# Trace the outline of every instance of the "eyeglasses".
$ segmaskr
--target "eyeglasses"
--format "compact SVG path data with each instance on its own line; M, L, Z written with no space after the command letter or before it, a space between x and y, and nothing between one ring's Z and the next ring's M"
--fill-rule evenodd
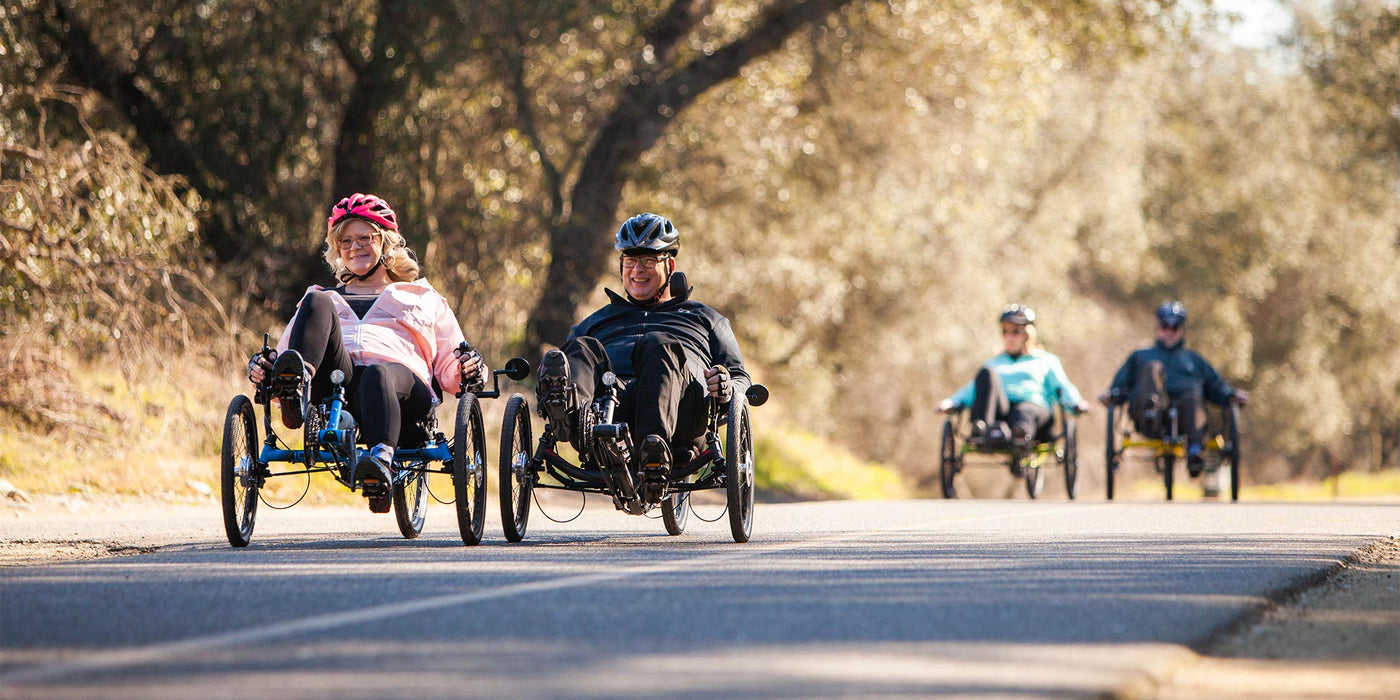
M367 248L373 245L380 234L363 234L353 238L347 237L339 240L338 245L341 250L350 250L356 247Z
M1174 332L1179 330L1184 326L1181 324L1159 324L1158 328L1162 330Z
M1025 329L1019 325L1013 328L1006 328L1002 330L1002 336L1017 336L1025 334Z
M621 256L621 266L625 269L630 270L640 268L644 270L653 270L664 261L669 260L671 256L667 255L642 257Z

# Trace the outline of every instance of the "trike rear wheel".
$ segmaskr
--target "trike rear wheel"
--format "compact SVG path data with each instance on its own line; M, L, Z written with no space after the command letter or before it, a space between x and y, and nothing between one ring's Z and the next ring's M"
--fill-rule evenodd
M1044 481L1044 471L1039 464L1025 464L1026 460L1022 460L1024 472L1024 478L1028 497L1033 500L1037 499L1043 491ZM1014 455L1011 459L1016 460L1021 458Z
M421 533L425 523L428 494L425 473L417 468L409 467L393 485L392 494L392 502L398 526L403 537L407 539L414 539Z
M691 493L687 491L676 491L662 501L662 519L667 533L674 536L681 535L687 526L690 512L690 499ZM694 478L687 477L686 483L690 483Z
M455 421L455 429L452 447L452 474L454 485L456 510L460 534L465 545L478 545L483 538L487 490L487 473L484 424L479 404L475 395L466 392L459 399Z
M501 438L501 449L499 470L500 482L500 491L499 495L504 533L509 542L520 542L523 538L527 527L535 475L532 465L531 445L532 441L529 411L523 396L516 394L509 399L505 410Z
M233 397L226 414L221 453L221 484L223 519L228 540L233 547L244 547L249 544L253 531L259 496L259 477L257 461L258 436L251 402L244 394Z

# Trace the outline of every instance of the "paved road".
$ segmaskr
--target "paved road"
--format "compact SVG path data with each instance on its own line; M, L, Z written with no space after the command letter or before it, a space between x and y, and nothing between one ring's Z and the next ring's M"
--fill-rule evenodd
M591 508L571 524L554 524L534 514L525 544L505 545L494 517L484 546L460 547L450 509L433 510L423 539L400 540L390 517L311 508L261 513L253 547L235 551L223 543L216 508L164 518L169 544L149 554L0 570L0 697L326 697L745 697L804 698L850 696L1094 697L1128 688L1191 657L1190 649L1275 592L1316 576L1371 540L1400 533L1400 506L986 501L910 501L759 505L754 542L735 546L724 523L691 522L690 533L666 537L659 522ZM46 536L16 523L0 523L0 539ZM133 519L108 518L115 533ZM162 537L143 530L143 544Z

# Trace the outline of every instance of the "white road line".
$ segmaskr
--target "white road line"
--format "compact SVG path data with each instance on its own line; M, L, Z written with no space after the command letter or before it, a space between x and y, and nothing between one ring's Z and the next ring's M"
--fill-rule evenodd
M188 659L189 654L353 625L425 611L637 577L690 569L696 565L730 561L870 536L882 532L899 532L922 529L945 523L1020 517L1040 517L1074 508L1063 507L939 519L907 526L838 533L809 540L770 545L745 545L738 551L621 569L617 571L575 575L387 604L364 609L319 615L247 629L119 650L84 652L82 659L4 672L0 677L7 685L44 683L72 675Z

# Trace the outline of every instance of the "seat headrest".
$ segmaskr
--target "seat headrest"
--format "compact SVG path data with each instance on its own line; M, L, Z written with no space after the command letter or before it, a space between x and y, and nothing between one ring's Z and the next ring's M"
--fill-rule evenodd
M671 273L669 280L669 285L671 296L677 296L689 289L686 274L678 270Z

